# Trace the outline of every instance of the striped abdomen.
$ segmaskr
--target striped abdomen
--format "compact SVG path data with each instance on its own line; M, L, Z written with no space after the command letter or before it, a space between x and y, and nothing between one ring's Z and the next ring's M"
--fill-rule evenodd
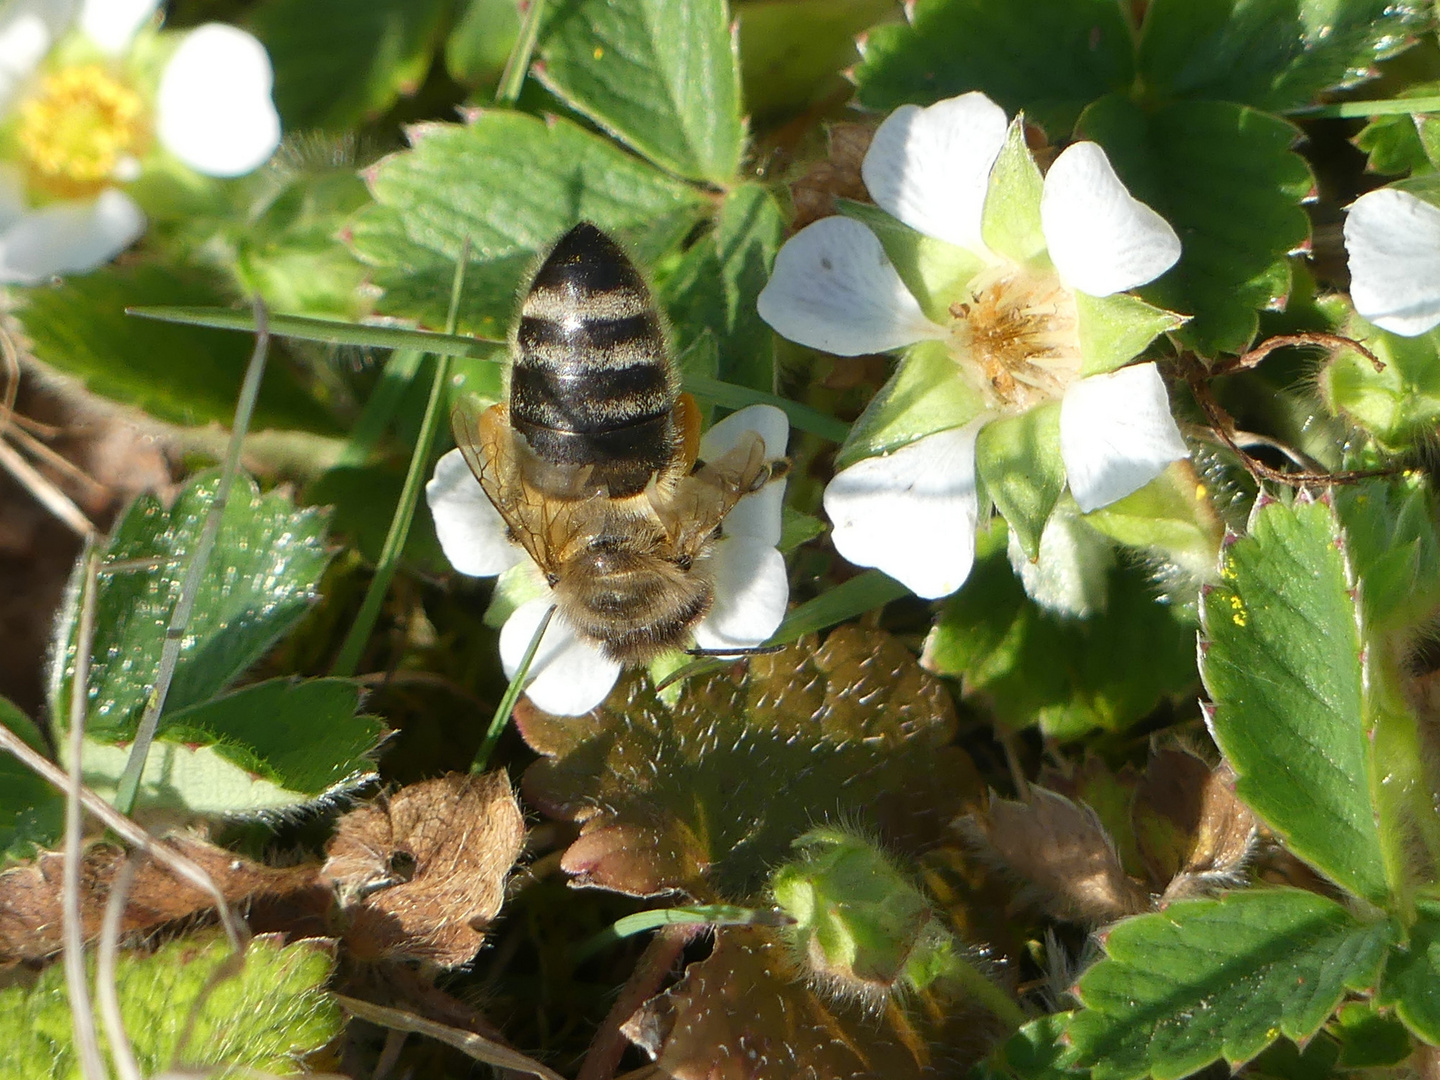
M667 357L658 313L644 280L619 246L592 224L582 222L564 236L540 267L523 302L510 389L509 422L540 458L560 466L593 466L593 479L609 485L612 497L637 494L673 456L674 427L672 415L678 392Z

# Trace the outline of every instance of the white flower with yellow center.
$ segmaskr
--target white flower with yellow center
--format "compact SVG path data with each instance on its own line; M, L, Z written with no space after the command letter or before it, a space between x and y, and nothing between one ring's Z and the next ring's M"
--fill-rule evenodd
M146 214L123 187L138 178L157 154L167 154L194 171L216 177L240 176L266 162L278 144L281 126L270 95L274 76L265 49L253 36L224 24L207 24L180 35L157 80L132 59L135 45L160 5L155 0L12 0L0 7L0 126L0 282L29 284L60 274L90 270L114 257L144 233Z
M704 650L741 651L761 645L775 632L785 614L790 589L785 564L779 550L785 481L772 480L757 491L742 497L724 518L722 531L706 558L706 570L715 584L711 607L694 629L695 644ZM536 631L555 602L541 572L515 540L457 449L441 457L425 492L442 549L455 569L470 576L493 576L516 570L522 580L508 582L512 590L527 597L509 616L500 631L500 655L505 674L513 679ZM530 668L526 694L541 710L558 715L581 715L602 704L617 681L622 666L578 634L558 610L546 630ZM752 405L733 413L706 432L700 443L700 460L717 460L755 433L762 438L769 461L783 457L790 427L784 412L770 405Z
M1184 320L1123 294L1168 270L1180 256L1180 241L1164 219L1129 194L1098 144L1077 141L1060 154L1043 180L1024 142L1023 126L982 93L971 93L924 108L903 105L880 124L861 171L878 210L856 205L807 227L785 243L757 306L762 317L785 338L841 356L907 349L899 370L854 427L824 498L838 552L857 565L878 567L924 598L949 595L970 573L983 491L1005 515L1032 559L1038 557L1042 529L1066 484L1081 512L1091 512L1136 491L1188 452L1171 415L1166 388L1154 363L1126 366L1157 335Z
M1440 324L1440 208L1412 193L1390 187L1366 193L1350 207L1343 231L1349 259L1352 302L1361 316L1382 329L1406 337L1416 337Z

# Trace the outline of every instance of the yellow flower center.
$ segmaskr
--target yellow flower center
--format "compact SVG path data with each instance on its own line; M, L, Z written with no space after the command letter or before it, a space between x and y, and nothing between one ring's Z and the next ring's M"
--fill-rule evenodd
M95 194L114 181L126 162L140 155L148 136L141 97L96 64L64 68L42 77L36 91L19 106L16 138L33 186L58 197L68 198Z
M1005 413L1017 413L1060 396L1082 367L1075 299L1053 273L1041 274L1011 266L993 268L970 283L970 300L951 304L951 343L958 363L975 382L991 407Z

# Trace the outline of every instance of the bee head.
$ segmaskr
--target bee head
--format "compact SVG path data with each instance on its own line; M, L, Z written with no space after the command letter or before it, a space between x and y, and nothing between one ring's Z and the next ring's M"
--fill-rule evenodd
M625 665L640 665L669 650L685 646L694 627L708 611L713 599L713 586L707 575L650 552L598 546L564 565L553 590L562 613L579 634L600 647L606 655Z

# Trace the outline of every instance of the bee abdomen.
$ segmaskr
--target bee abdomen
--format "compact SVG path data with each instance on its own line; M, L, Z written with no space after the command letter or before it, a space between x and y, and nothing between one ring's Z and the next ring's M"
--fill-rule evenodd
M592 224L581 223L564 236L539 269L524 302L517 338L518 352L511 375L510 420L538 456L557 465L591 465L596 481L608 484L613 497L638 493L673 456L673 412L678 392L667 357L659 316L642 277L618 245Z

